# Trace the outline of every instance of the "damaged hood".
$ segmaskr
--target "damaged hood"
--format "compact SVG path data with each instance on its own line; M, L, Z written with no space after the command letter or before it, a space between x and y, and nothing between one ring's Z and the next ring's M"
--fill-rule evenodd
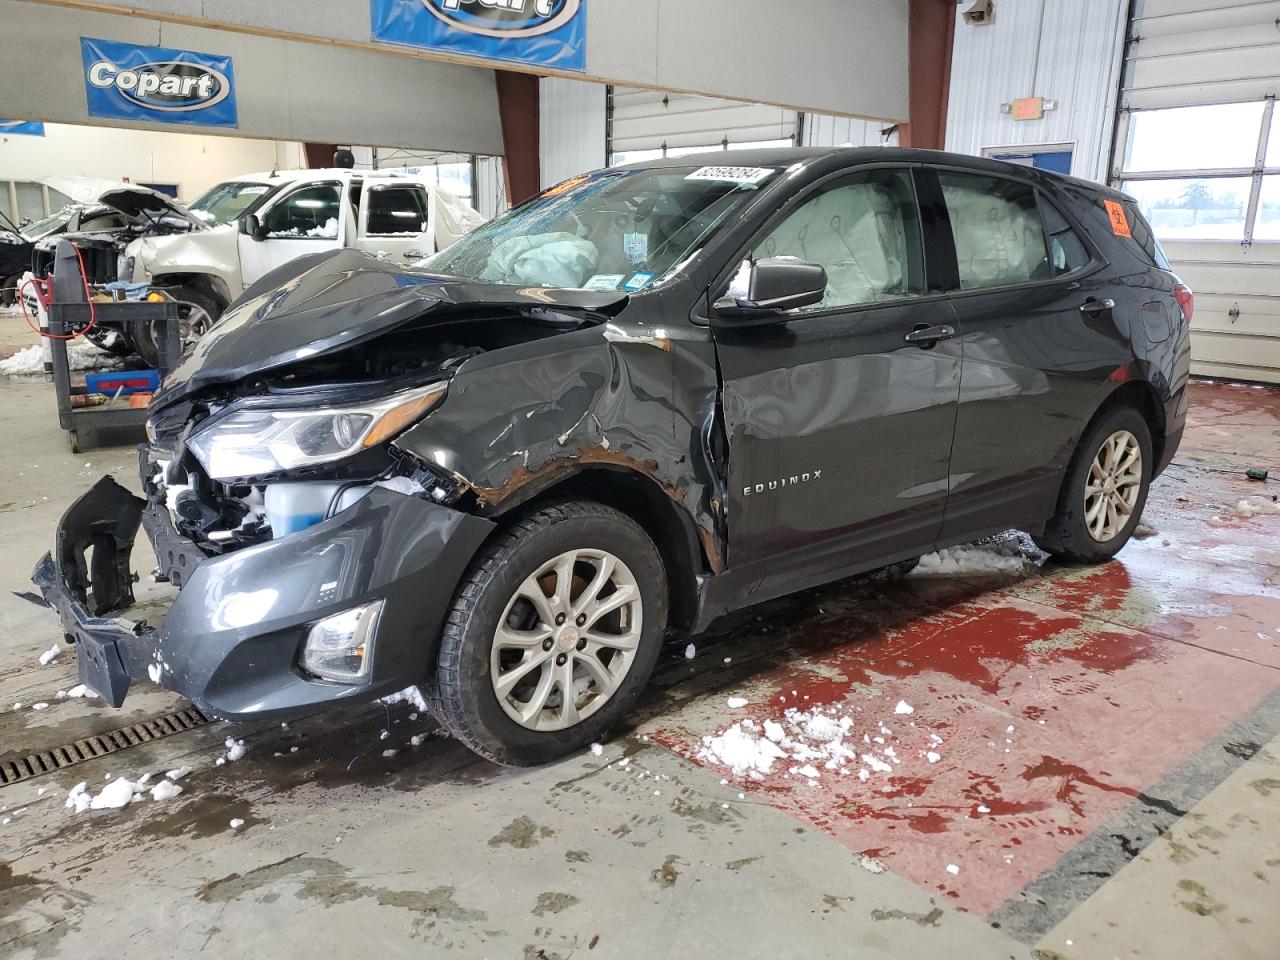
M615 316L629 300L624 292L519 287L447 277L410 269L348 249L301 257L252 285L166 380L152 402L153 409L161 409L207 387L235 382L343 350L424 317L445 320L466 309L540 310L583 315Z
M192 214L180 203L172 198L151 189L135 186L124 186L99 194L98 202L114 209L135 220L147 221L167 217L177 219L199 229L206 229L208 224Z

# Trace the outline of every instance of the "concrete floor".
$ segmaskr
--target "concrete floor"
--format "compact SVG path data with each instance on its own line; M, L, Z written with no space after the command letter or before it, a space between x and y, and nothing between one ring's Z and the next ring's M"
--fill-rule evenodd
M313 956L319 947L343 955L503 957L1125 957L1276 960L1280 939L1280 515L1242 517L1236 501L1280 491L1242 478L1246 465L1280 470L1280 392L1198 384L1182 453L1150 497L1147 535L1102 569L1057 569L1012 535L999 545L1034 560L1023 573L994 578L934 577L846 582L773 603L697 636L694 660L672 648L634 722L596 757L587 753L538 770L506 771L475 759L402 704L289 724L210 725L0 789L0 957ZM180 708L177 697L142 683L121 711L56 695L76 684L73 651L42 667L36 658L60 637L52 615L17 597L69 499L106 471L135 486L128 447L72 456L53 424L52 400L44 384L0 382L0 538L7 560L0 577L0 762ZM893 730L903 763L878 781L791 776L784 765L759 782L739 778L697 755L701 740L747 715L759 721L818 703ZM191 765L179 798L75 815L63 806L67 790L80 781L160 772ZM217 766L228 735L246 740L246 758ZM142 583L143 603L162 604L168 589ZM914 715L894 715L899 699L914 705ZM142 544L134 567L151 569Z

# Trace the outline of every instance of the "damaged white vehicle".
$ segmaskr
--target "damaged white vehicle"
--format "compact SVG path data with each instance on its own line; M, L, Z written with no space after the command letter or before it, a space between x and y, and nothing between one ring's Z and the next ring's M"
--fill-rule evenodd
M194 333L201 335L246 288L271 271L303 255L351 248L403 265L412 265L447 247L484 221L461 197L417 176L338 169L318 169L251 174L218 185L190 204L189 211L209 226L183 234L141 237L126 248L122 279L182 291L182 299L195 305L203 316Z

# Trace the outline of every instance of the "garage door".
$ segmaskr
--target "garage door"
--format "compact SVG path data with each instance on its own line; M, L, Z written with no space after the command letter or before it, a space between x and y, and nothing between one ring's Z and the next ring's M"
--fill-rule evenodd
M611 163L616 164L703 151L748 146L791 146L795 141L798 112L768 105L744 103L673 93L618 87L612 87Z
M1192 339L1193 371L1201 375L1280 383L1280 123L1274 99L1280 89L1280 0L1137 0L1129 33L1112 180L1137 197L1175 268L1197 293Z

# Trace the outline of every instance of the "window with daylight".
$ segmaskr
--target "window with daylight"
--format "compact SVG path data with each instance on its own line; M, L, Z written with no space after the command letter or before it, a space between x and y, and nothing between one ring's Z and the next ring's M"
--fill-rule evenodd
M341 212L341 184L328 182L302 187L287 195L271 207L265 216L264 225L271 239L333 239L338 237Z
M1128 116L1126 149L1119 179L1121 189L1134 196L1157 237L1164 240L1227 240L1244 242L1280 240L1280 126L1273 100L1132 111Z

